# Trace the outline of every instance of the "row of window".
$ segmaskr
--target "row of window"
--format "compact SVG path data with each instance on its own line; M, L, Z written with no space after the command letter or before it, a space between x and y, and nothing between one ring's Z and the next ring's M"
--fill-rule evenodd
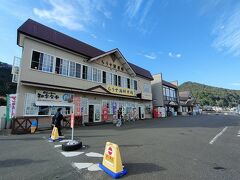
M116 86L137 90L137 81L132 79L121 76L94 68L93 67L84 65L56 57L56 59L52 56L47 54L35 51L33 51L32 56L31 68L39 70L45 72L55 72L55 73L60 75L79 78L91 81L100 83L109 84Z
M176 98L177 97L176 93L176 89L165 86L163 86L163 95L171 98Z

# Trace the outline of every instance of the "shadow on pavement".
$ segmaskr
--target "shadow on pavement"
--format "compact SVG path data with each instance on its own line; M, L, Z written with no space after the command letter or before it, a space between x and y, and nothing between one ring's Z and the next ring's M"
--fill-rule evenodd
M133 175L147 173L151 173L156 172L168 170L166 168L158 166L158 165L151 163L129 163L125 165L125 166L129 173L127 174L129 175Z
M4 160L0 161L0 168L9 167L19 166L35 163L42 163L47 161L45 160L39 160L35 161L30 159L7 159L9 160Z

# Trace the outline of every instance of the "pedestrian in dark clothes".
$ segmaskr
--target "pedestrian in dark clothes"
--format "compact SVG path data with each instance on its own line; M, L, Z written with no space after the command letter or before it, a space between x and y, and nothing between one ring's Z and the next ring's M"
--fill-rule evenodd
M62 132L61 131L61 123L62 119L63 121L67 121L66 120L61 113L62 108L58 108L56 113L53 117L52 119L52 123L56 128L57 126L58 130L59 136L63 136Z

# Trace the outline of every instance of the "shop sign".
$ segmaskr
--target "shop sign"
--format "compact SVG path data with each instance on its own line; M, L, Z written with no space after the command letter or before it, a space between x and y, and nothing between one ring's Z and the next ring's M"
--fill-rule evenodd
M108 120L108 110L107 106L104 106L103 109L103 120L106 121Z
M130 96L135 96L135 91L131 89L120 87L111 85L107 85L107 90L112 93L115 94Z
M16 94L12 94L10 95L9 96L9 117L11 118L15 117L16 113L16 101L17 97Z
M36 90L37 100L38 101L47 101L62 102L66 102L70 103L73 102L73 94L69 93L58 92L52 91L40 90Z

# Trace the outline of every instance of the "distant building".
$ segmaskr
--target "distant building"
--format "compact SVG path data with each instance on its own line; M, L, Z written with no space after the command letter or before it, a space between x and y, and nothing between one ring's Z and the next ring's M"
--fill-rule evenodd
M197 107L197 102L195 98L190 91L180 91L179 94L179 99L180 103L179 112L181 112L183 115L188 114L193 114L193 112L197 109L194 107Z
M153 79L154 79L151 83L152 87L153 105L153 107L164 107L168 115L176 115L178 111L179 104L178 85L177 81L172 82L168 82L162 79L162 74L156 74L158 75L153 75Z

